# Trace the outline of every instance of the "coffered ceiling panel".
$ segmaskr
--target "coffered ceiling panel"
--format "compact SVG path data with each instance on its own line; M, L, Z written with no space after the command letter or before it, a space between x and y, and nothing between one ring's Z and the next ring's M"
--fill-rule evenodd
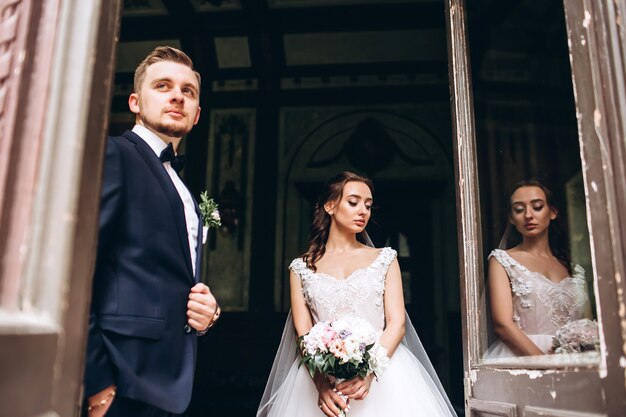
M241 10L241 0L191 0L192 5L196 11L201 12L213 12L218 11L237 10Z
M231 68L246 68L251 66L248 38L246 37L219 37L215 39L216 52L218 67L222 69Z
M123 12L123 16L152 16L165 15L169 13L161 0L124 0Z
M148 41L128 42L119 42L117 50L116 71L121 73L128 72L133 72L143 58L145 58L155 47L165 45L174 47L180 49L181 47L180 41L176 39L169 39L165 40Z
M287 34L283 36L285 56L287 65L311 65L360 64L396 62L438 61L447 59L446 40L444 30L425 30L379 31L322 33Z

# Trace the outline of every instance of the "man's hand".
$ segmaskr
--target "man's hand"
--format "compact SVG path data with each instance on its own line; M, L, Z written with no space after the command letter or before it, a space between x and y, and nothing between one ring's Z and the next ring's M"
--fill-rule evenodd
M200 332L207 330L208 328L219 315L218 311L219 307L215 298L206 284L198 283L191 290L189 297L187 314L189 326Z
M111 405L114 400L116 389L115 385L111 385L103 390L89 397L87 401L88 405L88 417L101 417L105 416Z

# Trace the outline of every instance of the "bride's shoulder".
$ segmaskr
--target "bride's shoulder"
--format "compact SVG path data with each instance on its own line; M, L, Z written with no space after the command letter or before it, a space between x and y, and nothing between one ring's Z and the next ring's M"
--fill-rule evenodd
M380 248L363 245L359 250L363 257L369 258L371 262L372 261L382 257L387 257L391 256L392 258L396 256L397 251L390 247L384 247Z
M367 251L371 253L380 253L384 251L390 251L397 252L391 247L376 247L370 246L363 244L361 244L360 249L364 251Z
M359 249L363 254L370 254L370 255L379 253L381 250L381 248L378 248L361 244L361 247L360 245Z

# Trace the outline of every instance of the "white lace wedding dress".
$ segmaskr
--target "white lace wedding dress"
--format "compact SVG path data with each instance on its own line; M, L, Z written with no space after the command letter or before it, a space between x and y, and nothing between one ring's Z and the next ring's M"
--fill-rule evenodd
M584 269L580 265L575 265L573 276L564 279L558 283L550 280L542 274L537 272L532 272L512 258L505 250L497 249L490 253L489 258L494 257L504 268L509 278L513 296L513 319L517 326L526 333L539 349L546 353L550 350L556 330L567 323L583 318L586 305L589 301L584 273ZM498 340L492 344L484 355L486 359L511 357L518 356L502 342Z
M434 371L420 344L408 319L407 336L391 358L389 367L378 381L373 381L368 396L362 401L350 400L351 411L347 414L352 417L409 416L435 417L456 415ZM390 248L384 248L373 263L367 267L353 272L345 279L338 279L327 274L312 272L300 258L294 260L289 267L301 278L304 297L315 322L336 319L345 316L355 316L367 320L381 334L385 327L384 306L385 277L390 264L396 256L396 251ZM289 316L281 343L263 399L257 413L258 417L320 417L324 414L318 407L318 393L305 366L299 367L293 325ZM415 356L410 347L417 351Z

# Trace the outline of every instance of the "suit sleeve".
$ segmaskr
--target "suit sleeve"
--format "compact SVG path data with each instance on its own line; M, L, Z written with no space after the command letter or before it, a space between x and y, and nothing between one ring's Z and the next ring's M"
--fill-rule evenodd
M84 394L88 397L115 383L115 368L103 339L102 333L97 321L93 306L102 301L98 298L101 293L98 291L99 283L108 278L99 267L106 259L114 248L115 231L122 205L123 168L119 150L113 140L108 140L106 146L100 205L98 245L96 271L94 278L92 296L92 306L89 317L88 330L88 343L86 355L85 381Z

